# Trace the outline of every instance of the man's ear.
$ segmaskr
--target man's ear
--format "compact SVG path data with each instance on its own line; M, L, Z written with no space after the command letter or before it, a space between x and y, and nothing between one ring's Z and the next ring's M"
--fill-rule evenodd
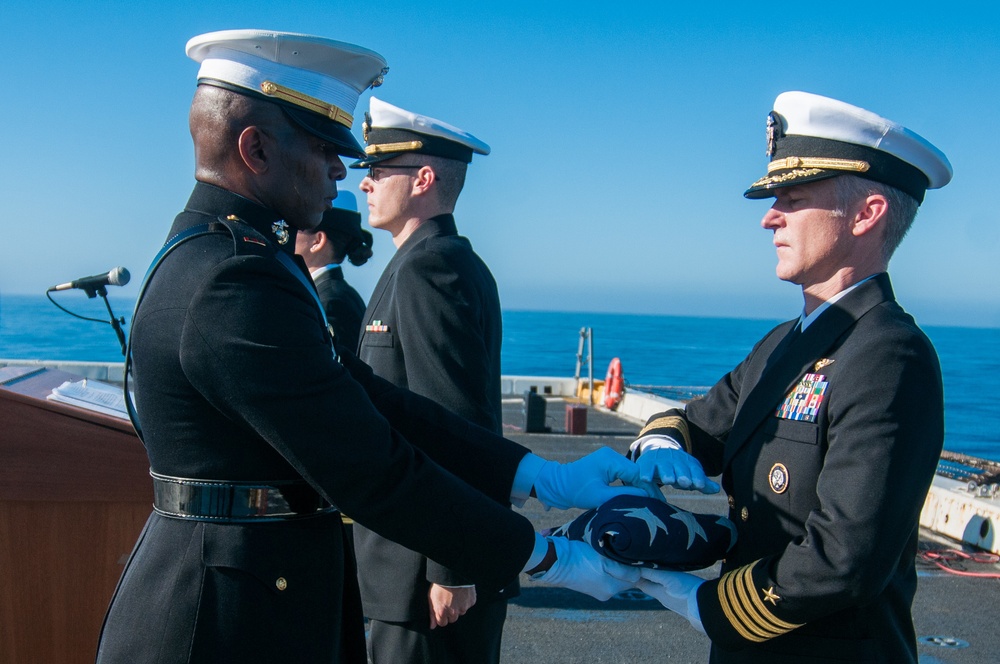
M329 237L324 231L318 230L313 233L313 239L311 245L310 243L309 251L316 253L323 250L329 244Z
M885 223L889 205L886 197L880 194L872 194L860 203L852 224L852 233L856 236L865 235Z
M248 126L239 135L238 146L241 159L247 167L256 174L260 174L266 171L268 167L268 159L270 155L270 147L273 143L268 135L256 126Z
M413 195L426 195L436 181L436 174L431 167L425 165L418 170L413 182Z

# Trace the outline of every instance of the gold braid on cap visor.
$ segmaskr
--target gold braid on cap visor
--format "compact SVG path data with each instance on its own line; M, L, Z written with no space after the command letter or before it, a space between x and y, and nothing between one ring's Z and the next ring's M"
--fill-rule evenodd
M768 165L768 174L778 170L801 168L813 168L833 170L840 170L854 172L866 172L870 167L869 163L864 161L814 157L798 157L792 156L771 161Z
M325 102L270 81L263 81L261 85L261 90L265 95L277 98L318 114L323 115L349 129L353 126L353 116L337 106Z

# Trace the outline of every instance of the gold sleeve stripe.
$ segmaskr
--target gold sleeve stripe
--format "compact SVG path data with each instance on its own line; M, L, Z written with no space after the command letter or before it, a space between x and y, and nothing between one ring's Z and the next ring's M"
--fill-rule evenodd
M790 623L782 620L775 616L761 599L758 591L754 586L752 571L753 565L742 568L739 580L738 591L741 599L755 615L759 626L776 630L780 634L793 630L801 626L801 624Z
M684 445L686 451L690 452L691 448L689 428L686 420L682 416L673 415L658 418L647 424L640 432L637 437L649 434L658 429L671 428L678 430L683 438L682 444Z
M720 604L726 617L735 630L746 640L760 643L780 634L764 631L757 631L750 618L742 607L735 591L735 576L742 570L736 570L726 574L722 579L718 587L718 592Z
M394 152L413 151L421 149L424 145L420 140L413 141L381 144L374 144L366 146L365 151L367 155L374 155Z
M812 168L858 172L866 172L871 167L866 161L813 157L797 157L793 156L771 161L768 165L768 172L771 173L777 170L801 168Z
M309 110L326 116L330 119L350 129L353 124L353 116L342 109L336 106L270 81L263 81L261 85L261 90L265 95L275 97Z
M770 611L758 595L753 583L752 570L755 563L730 572L723 576L718 586L719 601L725 615L735 630L744 638L753 642L762 642L781 635L802 626L781 620Z

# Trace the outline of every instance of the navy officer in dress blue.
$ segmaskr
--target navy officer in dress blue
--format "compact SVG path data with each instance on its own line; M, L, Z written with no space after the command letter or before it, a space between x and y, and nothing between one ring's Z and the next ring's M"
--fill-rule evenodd
M324 38L260 30L207 33L188 41L187 54L201 65L189 119L196 159L194 192L175 220L141 290L133 322L129 355L137 414L134 421L149 455L154 493L154 509L126 565L108 611L99 644L98 662L365 662L364 631L353 558L337 508L382 535L438 560L486 588L502 588L524 570L552 583L606 598L637 581L637 571L601 558L586 544L538 535L527 520L506 507L534 495L546 505L592 507L621 492L643 492L637 488L608 486L618 478L638 484L638 467L609 448L568 464L551 463L427 400L380 379L346 349L336 349L306 267L293 253L297 232L318 226L347 171L340 157L363 158L364 152L350 131L359 94L382 80L387 64L377 52Z
M489 146L468 132L434 118L412 112L372 97L364 126L366 157L350 166L369 169L359 188L367 195L370 226L390 233L397 250L375 286L365 314L359 356L380 377L424 396L490 431L501 434L501 310L496 281L467 238L458 234L454 212L473 154L489 154ZM354 530L363 608L370 621L369 655L373 664L465 663L491 664L499 661L507 601L519 591L515 582L500 590L477 589L467 578L364 527Z
M951 180L952 169L942 152L917 134L872 112L829 98L801 92L778 95L767 123L769 171L745 192L746 198L775 198L761 225L772 234L778 257L777 277L800 286L804 300L802 315L773 329L703 398L651 417L631 450L646 476L698 475L698 461L710 475L721 474L739 539L724 561L720 578L708 581L684 572L645 570L640 588L683 616L712 639L711 662L917 662L917 651L911 611L917 580L915 569L919 514L943 444L943 400L940 367L932 343L895 300L887 271L889 260L909 228L927 189L942 187Z

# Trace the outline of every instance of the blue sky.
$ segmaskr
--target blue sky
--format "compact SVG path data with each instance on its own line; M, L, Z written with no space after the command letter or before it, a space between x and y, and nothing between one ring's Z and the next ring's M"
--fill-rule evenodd
M221 2L63 3L4 3L6 57L0 68L5 86L0 112L4 152L0 165L4 239L0 246L0 293L43 293L48 286L124 264L134 275L123 294L131 296L191 189L194 165L186 118L198 67L182 51L189 37L215 29L260 28L312 33L362 45L385 55L391 70L376 95L391 103L448 121L490 143L493 154L475 159L456 212L458 225L495 272L504 308L781 318L794 316L802 305L797 288L777 280L770 234L758 226L768 202L743 200L742 190L765 171L764 120L777 93L797 89L840 98L900 122L931 140L948 155L956 171L952 184L927 196L914 227L889 268L900 300L923 324L1000 326L1000 213L994 201L1000 149L1000 8L952 3L924 8L909 3L763 4L636 2L296 2ZM362 268L346 267L347 278L366 299L393 250L389 235L375 231L375 258ZM361 178L354 171L342 185L355 191Z

